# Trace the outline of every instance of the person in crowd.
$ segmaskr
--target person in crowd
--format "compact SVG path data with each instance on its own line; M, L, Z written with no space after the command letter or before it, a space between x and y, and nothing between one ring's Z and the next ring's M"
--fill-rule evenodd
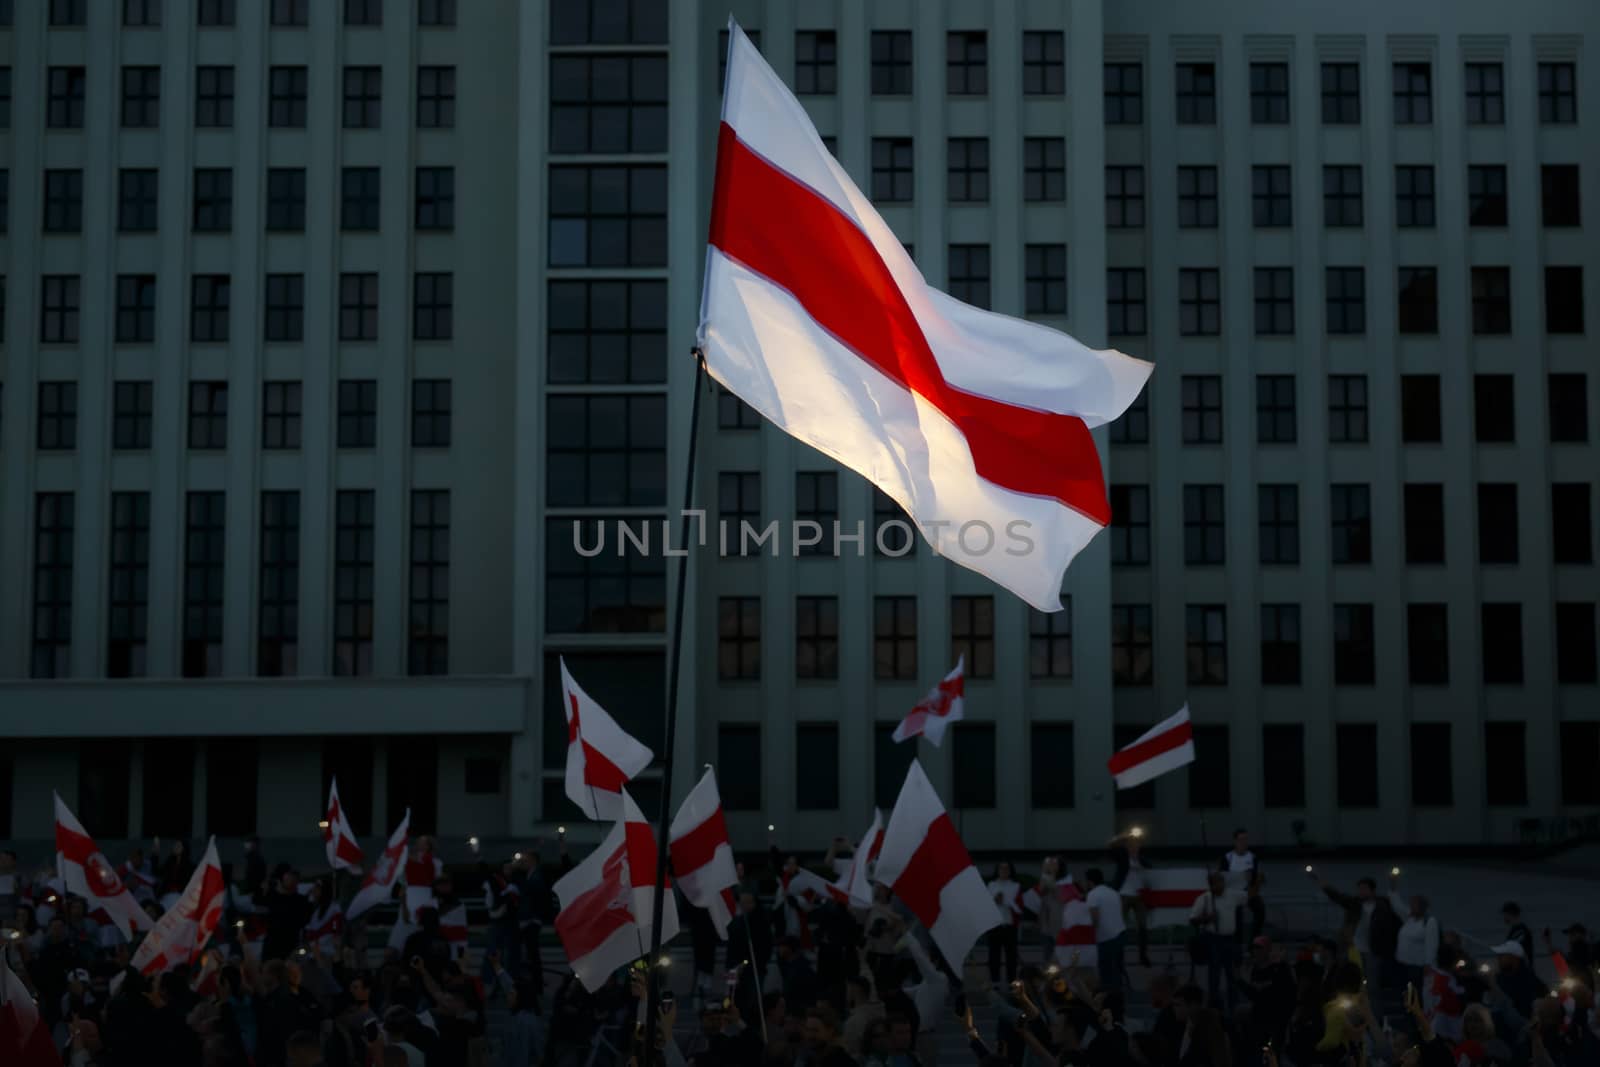
M1151 965L1148 953L1148 908L1141 891L1145 888L1145 873L1151 866L1143 850L1143 831L1137 827L1113 837L1109 844L1115 867L1113 883L1121 898L1125 923L1131 919L1136 932L1139 963L1147 968Z
M1015 877L1014 869L1008 861L1000 861L995 868L994 874L987 887L1001 917L1002 921L987 933L988 965L991 982L998 988L1003 980L1007 985L1016 979L1018 964L1018 934L1022 915L1021 888Z
M261 958L269 960L286 960L300 944L304 930L311 919L314 906L308 896L299 892L299 873L287 865L282 865L269 882L264 882L253 899L254 907L265 916L265 933Z
M1100 985L1103 990L1121 990L1126 984L1127 979L1124 961L1125 926L1120 895L1116 890L1105 884L1103 872L1098 868L1089 868L1085 873L1085 881L1088 888L1086 899L1095 928L1097 963Z
M796 1060L796 1067L856 1067L856 1060L843 1048L839 1014L828 1004L813 1004L806 1013L804 1028L804 1042L801 1054Z
M790 1010L802 1014L816 1002L818 989L816 973L810 961L803 952L798 938L786 935L777 942L777 964L782 983L782 992Z
M1261 894L1264 878L1257 855L1251 848L1248 830L1241 828L1234 830L1233 847L1222 857L1218 869L1225 876L1227 888L1242 890L1251 914L1250 937L1259 936L1265 924L1265 904Z
M1398 892L1399 875L1391 874L1389 899L1396 913L1405 916L1397 936L1396 960L1407 982L1420 987L1424 970L1437 956L1440 937L1439 923L1429 912L1429 901L1425 896L1415 894L1405 901Z
M1518 1015L1525 1019L1531 1018L1535 1001L1549 994L1548 987L1541 982L1532 968L1521 941L1512 939L1492 947L1491 952L1496 956L1496 968L1489 971L1494 986L1508 999Z
M1516 941L1522 945L1525 959L1530 961L1535 958L1533 933L1522 918L1522 911L1519 903L1513 900L1508 900L1503 905L1501 911L1502 920L1506 927L1506 940Z
M20 901L22 892L25 886L18 872L18 858L16 853L9 849L0 850L0 921L8 920L12 917Z
M1282 1047L1295 1004L1296 989L1293 971L1266 935L1252 939L1248 968L1239 990L1251 1002L1247 1030L1252 1035L1250 1047L1261 1047L1269 1043Z
M1576 922L1569 925L1563 932L1567 940L1566 952L1561 953L1563 960L1569 969L1580 973L1591 971L1595 968L1597 961L1585 925ZM1547 953L1553 957L1558 953L1548 927L1542 931L1542 937Z
M1237 994L1236 986L1239 957L1237 934L1240 910L1247 905L1245 892L1238 888L1230 888L1223 874L1215 872L1208 876L1208 891L1196 899L1190 910L1190 922L1199 928L1204 942L1208 967L1208 990L1211 1004L1216 1005L1221 984L1225 981L1227 988L1227 1011L1232 1014Z
M859 1059L864 1051L867 1027L875 1023L881 1024L885 1016L884 1004L879 997L869 969L863 966L862 971L846 979L846 1006L847 1012L843 1026L842 1045L850 1055Z
M1039 901L1039 909L1036 916L1041 948L1046 956L1053 954L1057 933L1060 928L1062 911L1064 904L1060 894L1062 863L1060 856L1052 854L1044 857L1041 863L1041 872L1035 888Z
M897 943L906 930L906 923L892 905L892 894L887 886L873 885L873 902L865 915L866 945L866 964L877 984L883 986L889 982L889 967L897 954Z

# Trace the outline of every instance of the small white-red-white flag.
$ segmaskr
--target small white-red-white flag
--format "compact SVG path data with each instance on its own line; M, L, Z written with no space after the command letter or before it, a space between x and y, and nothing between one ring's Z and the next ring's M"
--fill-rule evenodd
M411 922L417 922L417 915L425 908L437 908L438 902L434 894L434 884L442 876L444 868L442 861L432 851L430 839L423 835L418 841L417 847L409 849L403 869L404 892L403 897L405 907L403 918Z
M1084 895L1069 877L1056 887L1062 904L1061 925L1056 934L1056 961L1059 966L1092 968L1096 966L1098 958L1096 932L1092 913Z
M50 1028L43 1021L36 1004L20 977L11 971L7 951L0 949L0 1063L12 1067L61 1067L62 1061L52 1039Z
M1190 911L1195 901L1208 891L1208 872L1202 868L1158 868L1141 871L1143 883L1139 893L1147 909L1147 923L1148 927L1187 925L1190 921Z
M609 820L622 818L621 792L624 785L648 766L653 756L651 751L623 730L607 712L578 686L562 658L560 665L568 742L565 779L566 794L590 819Z
M669 828L669 848L673 873L681 890L690 903L707 911L721 939L727 940L727 931L735 910L732 890L738 883L738 874L713 769L708 767L701 779L682 803Z
M919 702L899 725L893 735L893 741L900 742L919 735L924 736L937 747L941 744L946 725L964 719L964 654L953 670Z
M937 794L918 761L913 761L889 819L874 875L875 881L889 886L925 926L948 963L957 973L976 938L1004 921Z
M1107 764L1119 790L1134 787L1195 760L1195 752L1189 711L1186 703L1179 711L1115 753Z
M839 888L844 890L852 904L864 907L870 906L873 902L871 886L871 870L881 852L884 838L884 828L881 810L875 807L873 821L853 853L847 870L838 883Z
M132 956L131 965L143 975L155 975L182 965L192 966L199 960L219 921L226 898L226 886L213 837L177 902L163 914Z
M468 922L465 904L458 901L451 909L441 912L439 917L440 933L447 943L452 958L459 959L465 956L468 946Z
M658 849L650 826L625 790L620 795L623 816L594 851L553 886L561 906L554 924L576 977L591 993L603 986L612 973L650 951ZM675 896L667 888L662 910L662 944L679 932Z
M57 793L55 798L55 832L58 874L67 892L86 898L89 913L100 912L131 941L133 930L150 929L153 925L100 849Z
M789 877L783 887L786 897L796 903L802 911L809 911L831 900L840 904L848 904L849 896L844 888L828 881L821 875L807 868L800 868Z
M343 869L355 874L362 873L363 854L339 799L336 777L331 780L327 810L324 821L323 834L326 856L331 868L335 870Z
M337 900L322 901L304 928L304 939L307 944L316 946L326 955L332 956L339 943L339 939L345 928L345 918L343 909Z
M374 906L389 900L400 872L405 863L409 845L409 807L401 821L389 838L385 850L367 873L359 890L351 901L346 913L347 919L352 921Z

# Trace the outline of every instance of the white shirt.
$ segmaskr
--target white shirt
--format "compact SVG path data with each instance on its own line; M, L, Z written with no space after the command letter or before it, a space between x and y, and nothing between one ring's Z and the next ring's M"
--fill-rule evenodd
M1396 960L1402 964L1414 967L1425 967L1433 965L1436 961L1439 939L1439 929L1437 921L1430 915L1422 919L1409 915L1407 906L1397 893L1392 892L1389 897L1397 913L1406 916L1398 935L1396 949Z
M1248 850L1242 854L1230 849L1224 856L1224 865L1225 883L1230 888L1243 889L1247 887L1257 866L1257 861L1253 851Z
M1104 943L1123 933L1126 928L1123 918L1121 897L1119 893L1107 885L1102 884L1097 886L1088 893L1086 901L1094 916L1096 939L1097 943Z
M1204 924L1204 929L1209 932L1231 937L1237 933L1237 911L1246 903L1246 895L1238 889L1226 889L1219 895L1214 895L1209 892L1196 899L1190 910L1190 920L1214 916L1216 922Z
M1020 884L1012 880L995 880L988 883L987 888L991 898L994 899L1004 919L1013 925L1020 921Z

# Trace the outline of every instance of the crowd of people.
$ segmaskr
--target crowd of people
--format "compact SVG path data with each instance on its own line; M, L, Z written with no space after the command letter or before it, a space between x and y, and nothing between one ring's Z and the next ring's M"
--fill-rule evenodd
M1057 856L1027 874L1002 861L991 868L988 886L1005 921L964 961L945 960L889 889L875 885L870 906L806 890L799 857L772 850L766 871L740 872L737 907L724 941L705 912L679 902L693 957L693 980L662 970L656 1048L644 1055L647 969L642 961L591 993L567 971L542 966L542 936L557 907L550 886L571 864L562 841L554 865L541 865L536 848L506 864L451 872L430 863L431 885L407 885L387 943L369 942L366 921L336 922L341 887L328 875L304 885L288 865L270 867L252 842L211 945L200 964L145 978L128 966L133 947L46 872L26 878L10 853L0 853L0 921L11 966L29 985L67 1063L76 1067L318 1067L586 1067L590 1064L684 1067L936 1067L965 1034L965 1060L986 1067L1085 1065L1332 1067L1600 1067L1600 1019L1595 1010L1596 959L1581 923L1536 937L1515 901L1504 904L1504 940L1479 952L1436 917L1422 894L1401 895L1399 872L1335 887L1308 866L1309 888L1324 894L1339 925L1310 935L1269 925L1262 868L1244 832L1215 864L1161 961L1154 961L1144 888L1153 868L1137 834L1113 839L1108 863L1073 871ZM135 851L121 870L154 918L182 889L190 872L188 853L176 844L161 858ZM482 935L470 954L439 922L467 897ZM1082 939L1059 936L1077 908L1088 924ZM849 868L839 846L819 864L830 876Z

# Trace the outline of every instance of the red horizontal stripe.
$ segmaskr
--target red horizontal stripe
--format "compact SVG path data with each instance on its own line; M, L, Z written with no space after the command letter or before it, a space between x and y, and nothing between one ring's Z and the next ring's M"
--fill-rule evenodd
M1167 731L1156 735L1115 753L1108 762L1110 773L1116 775L1158 756L1178 748L1192 740L1192 724L1188 721L1184 721Z
M939 917L942 907L940 897L942 889L961 872L972 865L972 861L947 813L941 813L929 826L925 836L892 886L894 893L903 900L925 927L931 928Z
M1206 892L1203 888L1194 889L1140 889L1140 897L1148 908L1190 908L1196 900Z
M1056 499L1103 526L1111 522L1099 458L1087 426L1078 417L1034 410L957 390L945 378L903 293L867 235L833 204L755 154L725 122L721 127L710 242L724 254L793 295L814 321L867 363L940 410L965 436L980 477L1010 491Z
M680 875L700 868L710 863L714 857L717 848L722 845L731 845L722 809L718 807L701 823L670 843L670 856L673 870Z

